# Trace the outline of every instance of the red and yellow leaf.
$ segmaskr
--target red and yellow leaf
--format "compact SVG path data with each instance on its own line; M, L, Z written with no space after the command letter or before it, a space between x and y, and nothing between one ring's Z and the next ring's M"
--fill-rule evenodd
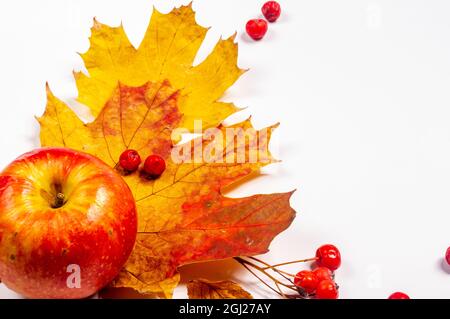
M92 123L83 123L67 105L58 99L48 90L48 102L44 115L38 119L41 126L41 146L63 146L91 153L117 169L120 154L127 149L137 149L144 160L149 154L158 154L166 160L167 169L161 177L151 181L137 172L123 176L133 193L137 205L139 222L137 240L134 250L122 272L110 286L115 287L132 288L142 293L163 294L169 298L180 279L176 269L181 265L209 260L265 253L273 238L289 226L296 214L289 204L291 193L257 195L246 198L228 198L222 195L223 188L257 172L262 167L275 161L268 150L272 127L258 131L254 129L249 120L227 127L220 124L236 108L217 101L223 93L242 73L236 65L237 48L232 39L220 41L210 56L194 68L191 64L207 30L195 24L193 9L189 6L177 9L166 15L154 12L148 31L139 49L134 49L128 41L122 28L112 28L95 22L91 39L91 48L83 57L90 75L76 74L81 101L87 104L96 116ZM182 145L175 145L172 134L177 127L192 129L193 120L202 120L205 127L216 127L211 132ZM200 149L200 161L193 160Z

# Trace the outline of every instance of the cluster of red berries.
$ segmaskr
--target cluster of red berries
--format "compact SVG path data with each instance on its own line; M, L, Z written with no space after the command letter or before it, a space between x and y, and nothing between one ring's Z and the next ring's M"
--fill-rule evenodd
M317 299L338 299L338 287L334 280L334 271L340 267L341 263L341 256L338 248L333 245L328 244L322 246L317 249L316 254L315 261L318 267L311 271L307 270L303 270L296 274L294 280L295 286L301 289L301 293L306 297L313 297Z
M253 275L267 287L282 297L290 299L337 299L339 295L339 288L335 281L335 277L334 273L341 265L341 255L339 250L335 245L327 244L319 247L316 251L315 257L270 265L266 262L255 257L235 257L234 259L247 269ZM314 262L315 268L312 270L303 270L294 275L281 269L282 266L301 263ZM388 297L388 299L411 299L408 295L402 292L395 292ZM446 254L446 259L450 266L450 246ZM254 272L257 271L271 280L268 282Z
M268 29L268 23L263 19L252 19L247 22L246 26L246 30L248 34L251 38L255 40L259 40L263 38L266 33ZM265 18L271 23L276 21L279 17L281 13L281 8L279 4L275 1L269 1L264 4L262 8L262 12Z
M315 257L299 260L292 261L271 265L255 257L235 257L236 260L267 287L282 297L290 299L304 299L308 298L325 299L338 299L338 287L334 280L334 271L340 267L341 263L341 256L337 247L333 245L328 244L322 246L317 249ZM318 267L311 271L307 270L301 271L294 275L281 269L282 266L301 263L314 262ZM268 283L263 278L256 274L255 270L271 280Z
M161 156L157 155L151 155L146 158L143 166L142 171L146 176L152 179L155 179L162 175L162 174L166 168L165 160ZM124 151L121 155L119 159L119 164L122 169L128 174L138 170L141 163L141 158L139 154L136 150L129 149Z

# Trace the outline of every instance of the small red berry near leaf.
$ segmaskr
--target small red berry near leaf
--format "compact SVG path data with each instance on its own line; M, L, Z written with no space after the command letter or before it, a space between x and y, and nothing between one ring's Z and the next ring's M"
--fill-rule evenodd
M341 263L341 257L338 248L333 245L328 244L322 246L318 248L316 252L316 256L317 260L316 261L319 266L322 266L328 268L332 271L338 269Z
M309 294L314 293L319 282L318 278L317 277L312 271L303 270L296 274L294 281L295 286L296 286L303 289Z
M274 1L269 1L264 4L262 8L262 12L265 18L270 22L275 22L280 16L281 12L281 8L278 2Z
M445 258L448 265L450 265L450 247L448 247L446 253Z
M407 294L400 292L396 292L392 294L391 294L388 299L410 299L410 298Z
M138 152L134 150L130 149L125 151L121 154L121 155L119 159L119 164L124 170L132 172L138 169L139 166L141 162L141 159Z
M333 280L333 274L331 270L325 267L319 267L313 270L314 275L315 274L319 281L326 280Z
M144 166L144 172L150 176L148 177L154 178L158 178L164 171L166 167L165 160L161 157L158 155L149 155L145 161Z
M335 283L331 280L322 280L318 285L316 289L316 299L337 299L338 297L338 289Z
M268 27L267 23L265 20L261 19L252 19L247 22L246 26L246 30L248 34L251 38L255 40L259 40L263 38L267 31Z

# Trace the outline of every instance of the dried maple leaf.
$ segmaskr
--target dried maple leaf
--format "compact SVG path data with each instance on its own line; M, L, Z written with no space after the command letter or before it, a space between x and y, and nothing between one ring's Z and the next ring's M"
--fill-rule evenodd
M194 280L187 283L188 295L190 299L253 299L252 295L246 291L237 284L231 281L212 282L205 280Z
M150 154L158 154L166 159L167 170L156 180L149 180L136 173L124 176L137 202L139 226L136 245L124 269L112 284L113 287L132 288L142 293L161 293L169 298L180 279L176 269L181 265L202 261L264 253L275 236L289 226L296 214L289 204L290 193L263 195L235 199L223 197L220 190L258 171L262 167L275 161L267 150L272 130L255 131L249 120L228 127L218 124L236 108L215 101L240 73L236 65L237 48L232 40L221 41L211 55L197 67L189 66L204 36L205 29L196 25L193 10L189 6L177 9L166 15L155 12L146 36L139 50L135 50L129 43L121 28L112 28L95 23L91 40L92 47L84 57L90 76L76 75L81 99L97 116L92 123L84 124L67 105L57 99L47 87L47 106L44 115L38 119L41 126L41 145L46 146L62 146L84 151L95 155L115 168L120 155L126 149L137 149L144 159ZM185 126L190 129L193 119L202 120L222 133L224 150L215 152L216 139L205 135L195 139L187 144L174 146L171 136L174 129ZM173 152L190 151L193 155L200 145L203 150L213 150L208 161L194 162L173 160ZM255 132L243 138L238 134L230 140L225 138L229 129ZM239 150L243 150L243 161L236 161Z

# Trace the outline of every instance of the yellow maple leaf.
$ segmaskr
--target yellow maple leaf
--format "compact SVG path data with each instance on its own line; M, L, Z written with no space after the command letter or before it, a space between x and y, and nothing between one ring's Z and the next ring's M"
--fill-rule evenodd
M203 62L196 66L192 64L208 29L200 26L195 21L195 14L190 5L180 7L167 14L162 14L154 9L150 24L139 48L135 49L127 37L122 26L114 28L100 23L95 20L90 40L91 46L87 53L81 55L88 71L89 77L79 71L74 74L79 92L79 101L89 107L94 115L98 114L119 82L132 86L140 86L150 81L156 83L166 80L181 91L178 106L183 118L179 126L193 130L193 120L203 120L203 127L214 127L238 109L233 104L217 101L225 92L245 71L237 67L238 48L233 36L228 39L219 41L213 51Z
M63 146L91 153L119 170L118 159L125 149L136 149L144 159L151 154L158 154L166 160L166 171L156 180L146 178L137 172L123 176L133 193L138 211L138 234L135 248L123 269L111 287L132 288L142 293L162 294L169 298L180 279L176 269L182 265L195 262L264 253L275 236L289 226L296 214L289 204L290 193L251 196L246 198L228 198L221 195L222 190L243 178L258 172L260 168L275 161L268 150L272 127L256 131L249 120L227 127L219 124L231 111L216 101L241 72L236 66L237 48L232 39L221 41L211 55L197 67L189 66L204 36L205 29L196 25L193 10L189 6L177 9L166 15L155 12L140 50L135 50L128 42L122 28L112 28L95 23L91 40L92 47L84 57L90 76L77 75L77 83L80 89L80 100L89 105L96 116L92 123L83 123L67 105L57 99L47 87L47 106L44 115L38 119L41 126L41 145L46 146ZM191 130L193 120L205 120L208 126L214 126L216 136L206 134L182 145L174 145L172 134L176 128L185 126ZM202 151L201 161L190 160L200 147ZM179 154L191 154L186 159L179 161Z

